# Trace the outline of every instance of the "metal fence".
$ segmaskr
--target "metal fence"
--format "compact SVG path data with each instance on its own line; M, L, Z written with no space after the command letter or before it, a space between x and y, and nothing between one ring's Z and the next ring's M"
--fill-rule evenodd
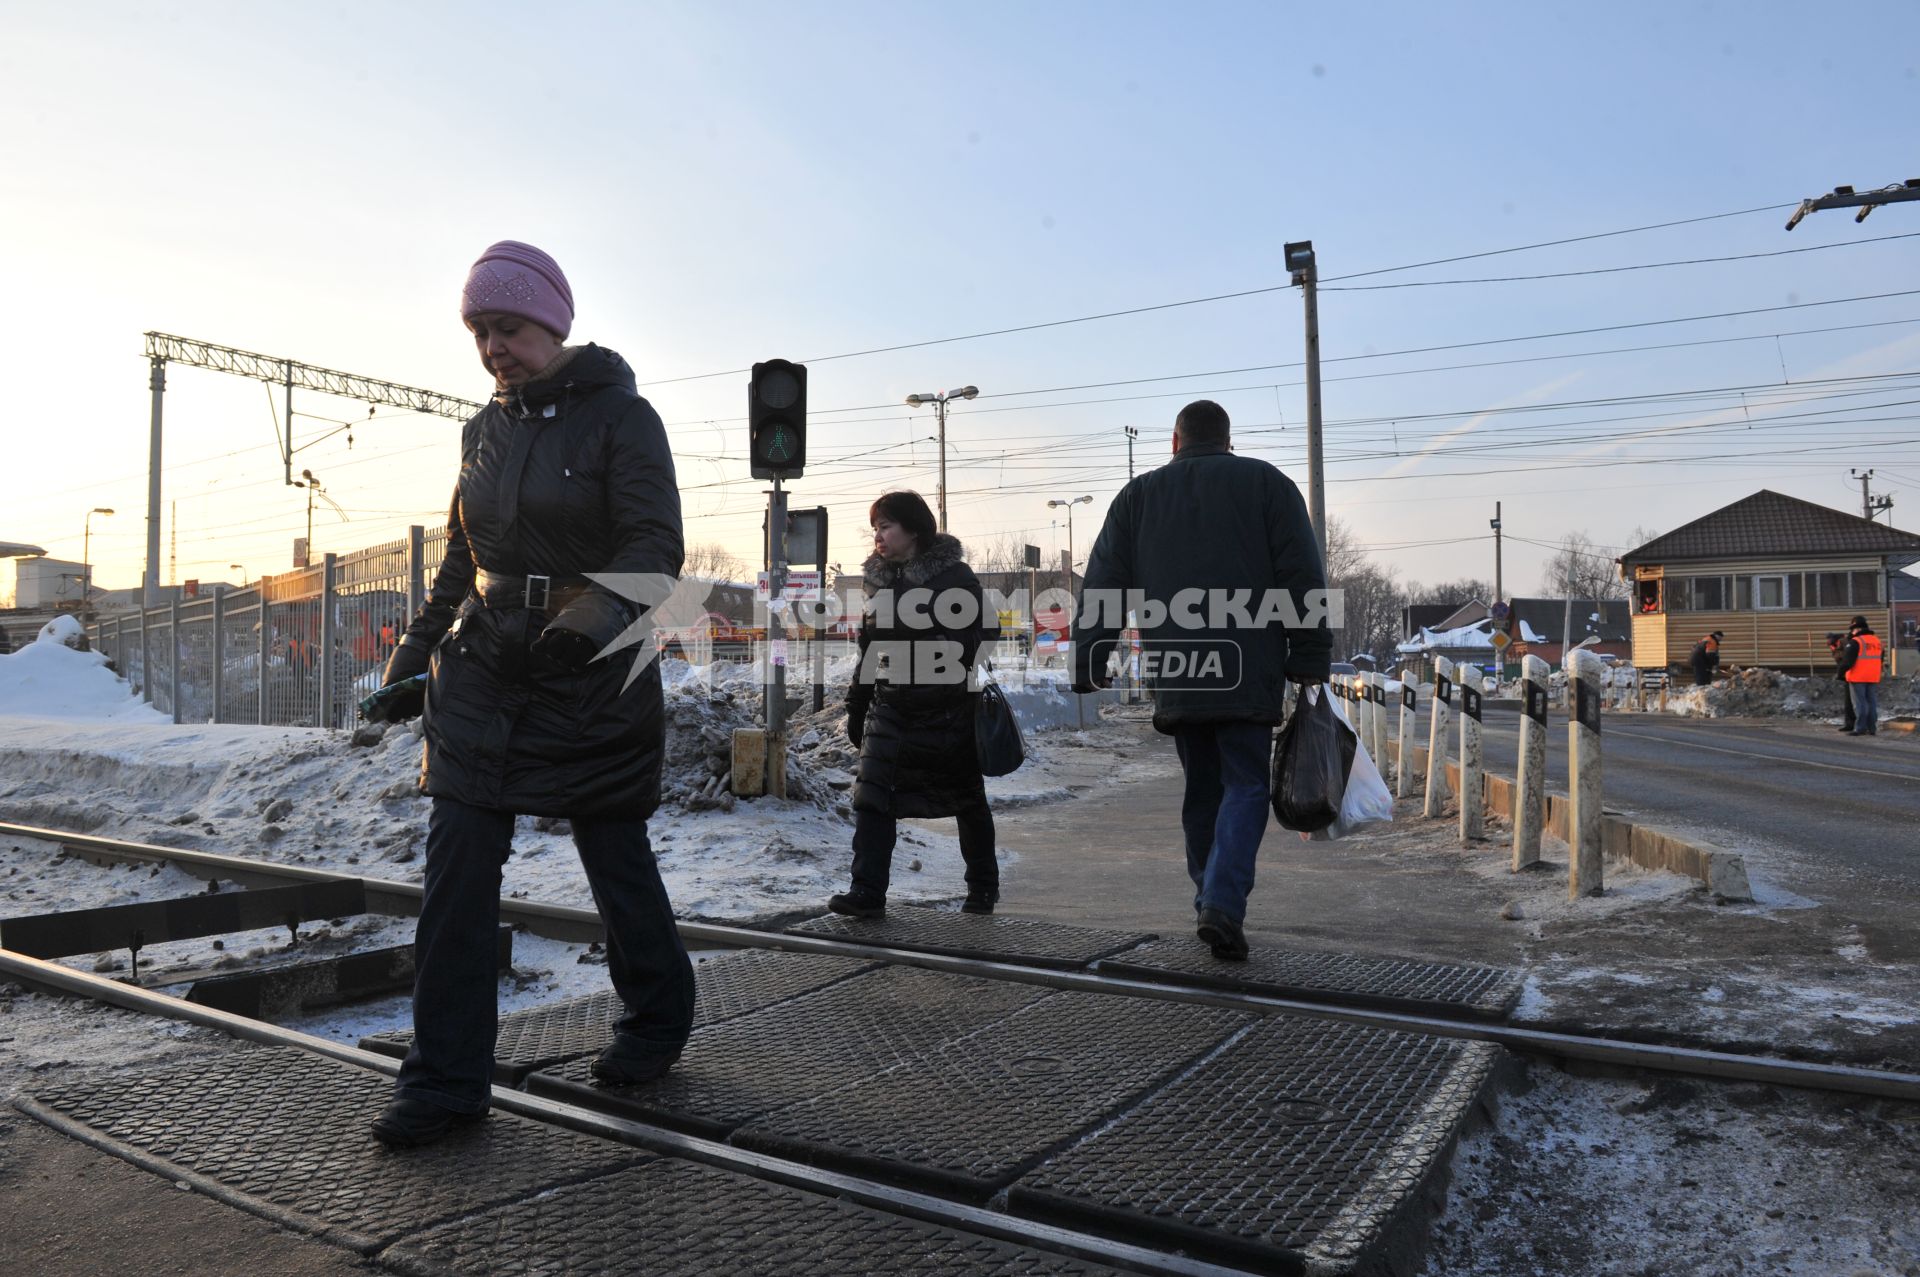
M344 555L328 554L320 565L262 578L251 586L96 621L89 628L90 640L147 701L179 723L226 723L336 727L352 725L356 702L370 693L410 617L417 611L445 552L446 532L415 526L407 538Z

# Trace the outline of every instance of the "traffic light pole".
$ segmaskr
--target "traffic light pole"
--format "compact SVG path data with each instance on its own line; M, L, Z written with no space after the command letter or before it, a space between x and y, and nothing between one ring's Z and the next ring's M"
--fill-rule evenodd
M786 497L781 481L776 478L769 499L767 526L767 551L769 598L768 609L765 715L767 727L766 774L765 792L772 797L785 797L785 652L784 629L779 604L783 597L786 571Z

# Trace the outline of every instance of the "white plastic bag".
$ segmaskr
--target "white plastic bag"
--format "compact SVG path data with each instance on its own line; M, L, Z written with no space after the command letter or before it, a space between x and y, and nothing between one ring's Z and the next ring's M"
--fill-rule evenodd
M1348 772L1346 788L1339 817L1328 828L1308 834L1300 834L1303 839L1324 841L1337 839L1366 824L1392 822L1395 799L1365 747L1364 741L1356 740L1354 756ZM1334 712L1346 721L1339 704L1334 702Z

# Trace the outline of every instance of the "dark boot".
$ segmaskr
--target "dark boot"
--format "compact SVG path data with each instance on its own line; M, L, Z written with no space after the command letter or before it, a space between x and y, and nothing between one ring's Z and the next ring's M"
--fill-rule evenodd
M653 1081L665 1075L680 1057L680 1052L657 1050L617 1035L612 1043L601 1052L590 1067L591 1074L598 1082L614 1085L635 1085Z
M485 1120L487 1112L462 1113L422 1099L402 1096L395 1098L371 1125L372 1135L388 1148L416 1147L436 1142L458 1129Z
M1209 945L1215 958L1230 961L1246 961L1250 951L1241 925L1218 910L1210 908L1202 908L1196 930L1197 937Z
M835 914L857 918L880 918L885 916L885 896L856 886L846 892L833 895L828 902L828 909Z
M961 908L963 913L982 915L991 915L999 897L997 887L989 888L971 887Z

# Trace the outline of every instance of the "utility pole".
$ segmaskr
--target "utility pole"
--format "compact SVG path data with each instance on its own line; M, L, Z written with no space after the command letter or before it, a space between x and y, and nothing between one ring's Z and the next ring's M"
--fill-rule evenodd
M1872 468L1862 471L1855 469L1850 471L1850 476L1861 481L1863 518L1872 521L1877 513L1891 510L1893 503L1892 497L1888 495L1873 496L1869 490L1869 481L1875 472Z
M1134 479L1134 446L1139 434L1138 429L1126 425L1124 432L1127 439L1128 457L1128 469L1129 483Z
M940 393L921 393L909 395L904 402L909 406L916 407L930 404L935 407L938 423L938 478L937 505L938 531L948 531L946 461L946 426L947 404L950 399L974 399L979 393L977 386L970 385Z
M1491 603L1504 602L1502 568L1502 502L1496 501L1496 513L1490 523L1495 543L1495 565L1494 598Z
M1284 244L1284 262L1292 274L1292 283L1303 288L1305 319L1305 354L1308 430L1308 501L1310 518L1324 563L1327 546L1322 433L1319 338L1317 315L1317 265L1311 240Z
M150 428L146 562L142 594L142 608L152 608L158 605L161 482L162 458L162 410L167 357L163 354L150 352L151 423Z

